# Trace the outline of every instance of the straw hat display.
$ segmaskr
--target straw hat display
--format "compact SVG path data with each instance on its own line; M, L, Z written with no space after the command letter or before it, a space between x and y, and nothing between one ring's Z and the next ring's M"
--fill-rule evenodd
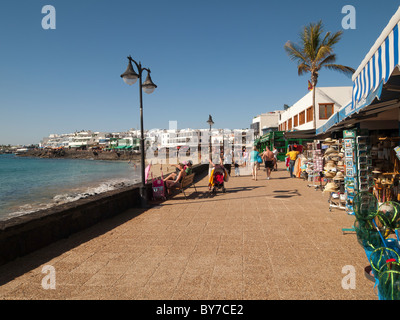
M330 138L326 138L323 142L322 144L325 145L331 145L337 142L338 141Z
M334 156L336 158L338 157L338 153L337 150L331 147L329 148L325 151L324 157L327 158L331 158L331 160Z
M342 172L340 170L338 173L337 171L335 178L334 176L333 180L338 181L342 181L344 180L344 176Z
M339 190L338 186L333 182L328 182L330 183L327 183L323 191L326 192L338 192Z
M325 178L334 178L336 176L336 172L334 171L329 171L324 174Z
M334 148L330 147L325 151L325 155L328 155L333 153L337 153L337 150Z
M341 158L337 155L339 154L332 154L328 156L330 157L329 158L332 160L336 161L337 163Z
M332 162L330 162L326 163L326 164L324 168L325 171L336 171L336 166L333 160Z

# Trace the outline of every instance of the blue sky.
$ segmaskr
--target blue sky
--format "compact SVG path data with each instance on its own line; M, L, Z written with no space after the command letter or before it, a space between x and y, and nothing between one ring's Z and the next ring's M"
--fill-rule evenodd
M176 120L179 128L207 128L208 115L212 114L216 128L248 128L253 117L265 112L283 109L284 104L292 105L307 93L307 76L298 77L296 64L289 59L283 48L287 40L298 41L298 35L304 25L322 19L326 31L342 31L342 6L353 5L356 10L356 30L345 30L342 40L335 48L339 63L357 68L400 5L392 0L370 0L328 1L324 0L282 1L251 0L247 1L226 0L200 1L187 0L119 1L99 0L70 1L52 0L2 0L0 4L0 144L23 144L38 143L43 137L53 133L69 133L78 130L109 131L125 131L131 128L139 128L139 85L127 86L119 76L126 70L128 54L152 70L152 80L159 86L152 95L144 94L144 129L167 128L170 120ZM352 86L352 79L330 70L320 72L319 86ZM41 25L44 16L41 12L43 5L53 5L56 10L56 30L44 30Z

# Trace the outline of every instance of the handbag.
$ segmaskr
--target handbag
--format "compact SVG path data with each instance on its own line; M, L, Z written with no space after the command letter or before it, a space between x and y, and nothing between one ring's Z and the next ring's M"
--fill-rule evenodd
M263 161L260 155L257 155L257 161L258 163L262 163Z

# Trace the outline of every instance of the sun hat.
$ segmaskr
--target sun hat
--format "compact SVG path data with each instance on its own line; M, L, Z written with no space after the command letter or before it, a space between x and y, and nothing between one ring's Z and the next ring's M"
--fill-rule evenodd
M330 147L326 149L325 154L328 154L333 152L337 152L335 148Z
M334 162L333 163L331 162L327 163L326 164L324 167L325 170L328 171L333 170L331 169L336 169L336 166Z
M334 153L329 155L326 157L330 157L328 158L336 162L339 161L340 157L336 154Z
M342 172L340 171L339 170L336 174L336 176L332 179L335 180L344 180L344 176Z
M324 174L325 178L334 178L336 176L336 172L330 171L329 171Z
M338 141L331 138L326 138L323 142L322 144L326 144L329 145L333 144L337 142Z
M339 145L337 146L341 145L343 145L341 144L343 143L338 140L334 140L334 145Z
M338 192L339 190L338 186L333 182L328 182L330 183L327 183L323 191L324 192Z

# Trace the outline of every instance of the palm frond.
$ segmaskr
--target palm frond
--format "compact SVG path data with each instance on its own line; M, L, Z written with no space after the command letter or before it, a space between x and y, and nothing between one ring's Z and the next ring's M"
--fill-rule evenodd
M331 64L335 62L336 62L336 54L330 54L326 56L323 59L318 62L318 64L321 68L322 67L327 64Z
M352 75L355 71L353 68L341 65L335 64L336 60L336 56L333 52L333 48L340 40L343 33L344 32L340 31L334 33L328 32L323 36L323 25L321 20L316 23L311 23L302 29L299 35L300 43L296 44L290 41L285 44L284 48L291 60L297 62L298 74L302 75L309 72L314 86L316 85L318 78L318 73L321 68L325 68L341 72L347 75Z
M339 31L331 35L330 35L323 40L325 40L324 43L326 46L332 47L337 43L339 42L342 36L343 32L344 31Z
M308 57L310 61L316 60L317 54L320 48L324 44L321 41L321 35L323 30L322 21L317 22L319 23L311 23L303 28L302 33L301 31L300 36L301 42L303 47L304 55Z
M355 71L356 70L350 67L336 64L325 64L323 67L328 69L338 71L348 76L351 76Z
M299 63L303 62L307 62L307 58L304 55L300 47L296 44L290 41L288 41L284 46L284 48L287 53L292 61L296 61Z
M308 64L304 63L300 63L298 66L298 75L300 76L306 73L307 72L311 72L311 68Z
M331 47L323 45L324 46L321 46L316 54L315 61L318 65L319 64L330 55L331 55L333 51Z

